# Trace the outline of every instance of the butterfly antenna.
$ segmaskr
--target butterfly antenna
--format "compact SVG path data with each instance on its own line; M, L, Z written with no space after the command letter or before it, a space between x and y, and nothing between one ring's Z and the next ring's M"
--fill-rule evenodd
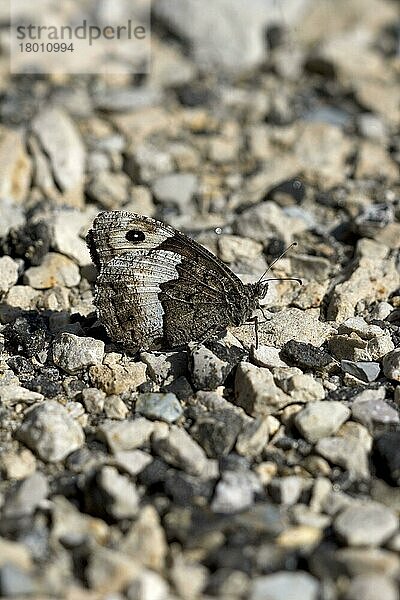
M303 282L300 278L292 277L287 277L283 278L275 278L267 279L266 282L275 281L295 281L299 283L301 286L303 283Z
M289 251L292 247L297 246L297 242L293 242L276 258L275 258L261 276L257 282L258 283L260 283L264 277L279 260Z

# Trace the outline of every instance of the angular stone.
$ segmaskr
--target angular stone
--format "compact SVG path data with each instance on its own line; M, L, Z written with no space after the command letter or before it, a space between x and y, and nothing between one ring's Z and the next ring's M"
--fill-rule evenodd
M13 405L21 402L27 404L31 404L39 402L44 399L43 394L30 390L18 385L13 384L0 387L0 400L6 405Z
M78 266L70 259L60 254L53 252L49 252L44 258L42 264L36 267L31 267L27 269L24 275L24 282L36 289L44 289L53 288L57 286L63 286L69 288L77 286L80 281L80 274Z
M231 514L245 509L251 506L254 502L254 493L260 489L259 481L253 472L244 470L232 471L229 470L224 472L216 487L214 497L211 504L211 510L216 513Z
M18 279L18 274L19 268L17 263L13 259L8 256L2 256L0 259L0 296L8 292L11 287L15 285Z
M168 463L190 474L201 476L205 471L208 461L205 453L201 446L196 443L185 430L174 425L170 429L168 436L154 439L152 445L157 454L163 458Z
M139 496L135 484L125 475L120 475L115 467L105 466L96 475L96 488L97 492L96 496L91 495L90 503L101 512L104 512L116 519L134 518L137 515L139 507Z
M341 366L344 371L362 381L369 383L377 379L379 375L380 371L380 364L376 362L366 361L356 361L341 360Z
M126 359L121 361L116 360L108 354L105 357L102 365L96 365L89 368L89 373L90 379L93 385L102 389L107 394L120 394L127 391L135 390L146 381L146 365L141 362L134 362Z
M380 399L364 400L354 401L351 407L352 415L353 419L361 423L372 432L377 428L382 427L396 426L400 422L399 413L386 402Z
M25 201L29 190L32 168L30 159L26 151L22 133L21 132L1 126L0 129L0 171L2 175L0 183L0 199L2 202L12 200L19 203Z
M272 373L267 369L255 366L250 363L243 362L238 365L235 380L235 394L236 404L244 409L249 414L254 417L272 414L276 412L288 404L292 403L292 399L279 388L276 385Z
M259 345L258 348L252 348L252 358L257 366L269 368L274 367L284 367L288 365L282 360L280 354L280 350L272 346Z
M106 442L111 451L115 454L116 452L130 450L140 447L150 440L150 437L154 430L154 426L152 422L140 417L134 420L121 422L107 421L98 426L96 433L99 439Z
M291 340L285 343L280 353L281 358L287 361L289 365L297 366L301 368L312 369L323 369L333 362L332 356L319 347L314 346L310 344L300 342L293 340Z
M126 589L130 585L139 578L140 567L131 557L120 551L95 545L89 554L85 571L85 576L89 588L102 597L106 597Z
M320 439L335 434L340 427L350 416L350 410L340 402L336 401L317 401L309 404L295 415L294 421L296 426L305 439L311 443L315 443Z
M39 472L35 472L30 476L19 482L17 486L7 498L3 510L3 514L8 518L19 518L23 516L32 515L42 501L46 499L49 493L49 488L46 476Z
M156 393L152 393L140 394L136 400L135 411L149 419L160 420L169 423L173 423L179 419L183 413L183 410L179 401L174 393Z
M360 445L359 440L352 438L345 438L337 437L326 437L319 440L316 445L316 451L332 463L348 470L352 477L362 479L368 479L370 476L368 461L368 454L365 448Z
M383 362L383 369L385 376L396 381L400 381L400 349L398 348L384 355Z
M104 342L90 337L81 337L68 333L63 333L53 342L53 359L54 363L68 373L73 374L87 368L87 367L101 363L103 359L105 346Z
M387 259L381 260L362 257L358 261L353 271L345 282L336 285L329 304L327 313L328 319L340 322L349 317L353 316L357 302L362 301L368 303L387 299L389 295L399 287L400 283L400 276L392 259Z
M142 508L136 520L130 527L128 531L121 541L120 546L121 550L145 566L156 571L160 571L164 568L166 559L168 552L168 547L165 534L160 521L160 518L155 508L151 505L147 505Z
M322 384L314 379L311 375L299 373L301 374L295 374L291 377L285 378L279 383L280 387L291 397L294 402L306 403L321 400L325 397L325 390Z
M337 535L349 545L354 546L378 546L385 542L398 529L399 523L398 516L392 510L385 506L376 502L371 502L355 507L350 507L341 512L334 522L334 529Z
M91 260L88 248L84 240L81 236L87 228L89 217L88 213L67 209L59 209L54 215L52 219L52 231L53 247L60 253L72 259L80 266L91 265Z
M240 455L245 456L254 457L260 455L263 450L268 443L270 426L269 419L267 418L258 418L252 420L244 426L242 431L239 435L236 442L236 450Z
M81 447L84 443L85 437L81 426L71 417L66 409L60 404L53 400L48 400L31 409L26 413L23 421L16 433L18 439L24 443L45 462L57 462L62 460L72 452Z
M400 431L384 432L377 440L375 450L375 459L377 472L377 476L384 478L392 484L396 486L400 486Z
M143 471L145 467L151 463L154 458L149 454L137 449L135 450L118 451L114 453L114 464L121 470L126 471L129 475L134 476Z
M269 491L273 499L283 505L293 505L298 501L305 483L304 479L296 475L288 475L290 476L279 477L272 479L269 485Z
M47 106L33 120L32 127L41 147L49 159L56 184L61 190L65 202L73 206L81 206L83 202L84 169L86 156L85 149L78 130L68 114L60 108Z

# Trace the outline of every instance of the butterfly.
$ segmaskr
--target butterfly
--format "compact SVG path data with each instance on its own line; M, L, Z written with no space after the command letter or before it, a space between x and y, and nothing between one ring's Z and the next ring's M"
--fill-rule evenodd
M139 351L164 347L173 348L191 341L203 341L225 329L228 325L239 326L250 319L259 302L267 293L268 281L245 284L218 258L197 242L170 226L152 218L124 211L100 212L96 217L86 239L92 259L98 271L95 289L95 303L98 315L112 340L122 344L127 351L133 353Z

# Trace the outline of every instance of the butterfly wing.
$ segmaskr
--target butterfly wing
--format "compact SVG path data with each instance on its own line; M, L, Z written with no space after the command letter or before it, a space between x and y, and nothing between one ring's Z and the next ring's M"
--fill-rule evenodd
M188 237L169 226L150 218L122 211L102 212L95 219L87 239L92 258L99 271L96 287L95 301L99 315L111 338L119 342L132 351L166 345L171 347L193 340L205 339L214 332L221 330L231 323L238 324L246 318L251 301L245 287L232 271L210 252Z

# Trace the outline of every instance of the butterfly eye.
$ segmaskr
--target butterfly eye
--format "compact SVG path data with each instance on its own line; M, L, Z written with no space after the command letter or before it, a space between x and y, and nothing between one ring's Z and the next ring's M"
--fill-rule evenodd
M127 232L125 238L129 241L133 243L143 242L145 239L145 235L142 231L138 230L131 230Z

